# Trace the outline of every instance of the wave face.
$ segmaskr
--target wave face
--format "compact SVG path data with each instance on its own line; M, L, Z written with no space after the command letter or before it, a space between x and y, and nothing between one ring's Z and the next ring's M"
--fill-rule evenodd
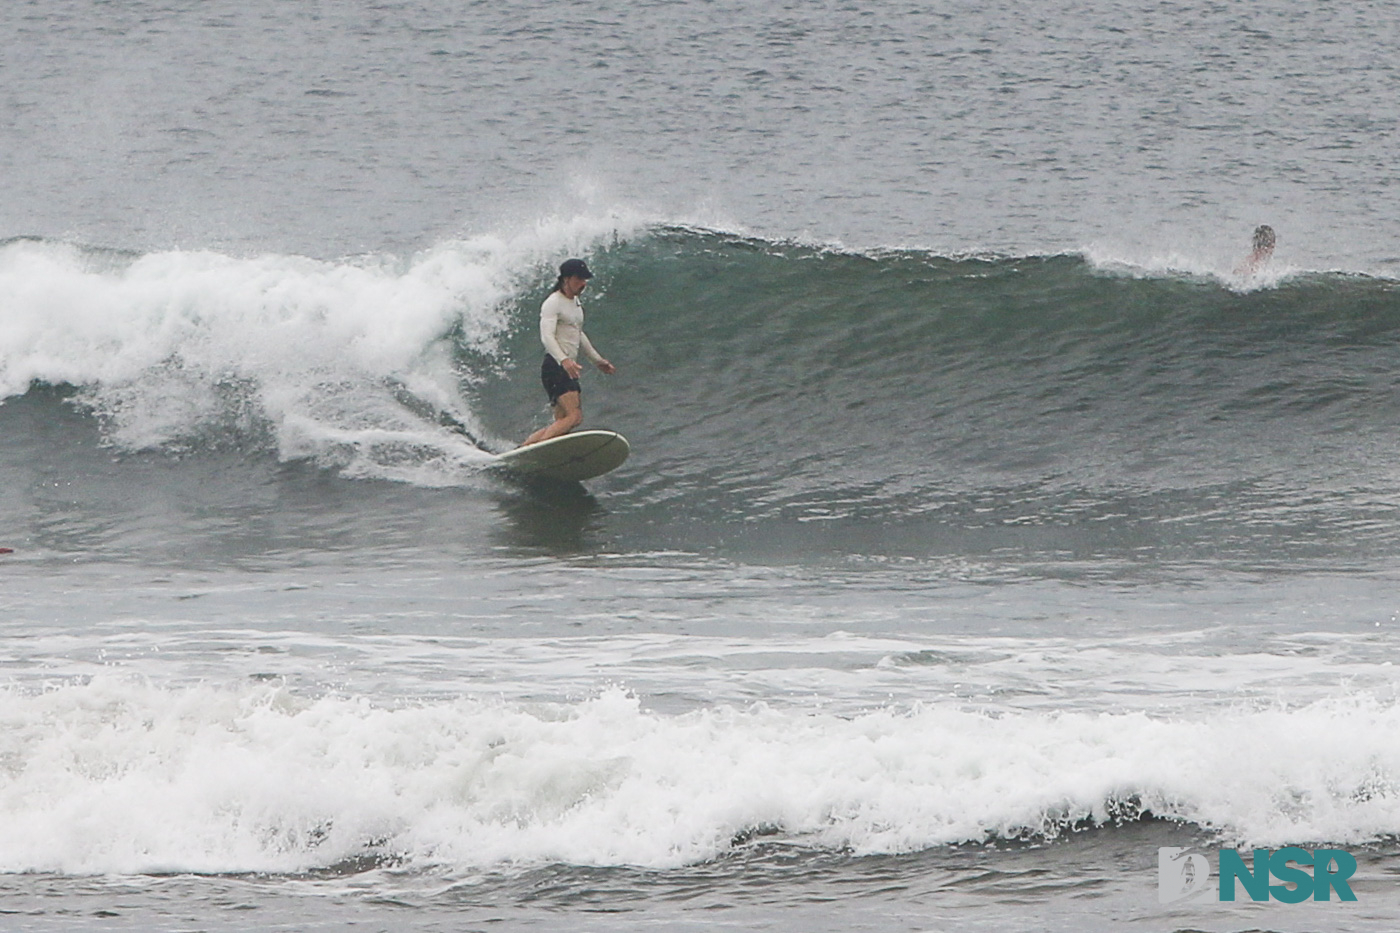
M585 391L605 390L600 417L627 430L640 454L624 482L631 498L665 507L669 521L715 514L817 540L825 523L862 542L908 538L910 548L939 547L940 528L954 532L953 551L986 534L1005 544L1009 527L1067 552L1111 546L1094 525L1112 527L1125 546L1208 540L1214 553L1285 532L1291 547L1331 549L1387 530L1397 491L1389 454L1400 440L1394 374L1400 359L1400 293L1390 281L1326 273L1275 274L1267 288L1223 274L1158 273L1074 256L952 258L907 251L856 254L687 231L668 231L622 245L595 259L608 272L591 310L590 334L628 374L611 385L595 375Z
M1158 272L1076 256L950 257L905 250L858 253L683 228L628 226L612 219L542 225L525 235L446 244L410 260L327 263L284 257L238 259L200 252L120 256L49 243L17 241L0 248L0 285L12 310L0 350L0 389L13 398L37 382L81 386L77 401L100 419L107 443L127 449L268 451L283 460L308 459L347 475L435 486L477 483L483 447L504 448L544 419L534 315L558 255L585 252L600 273L587 297L589 335L623 372L610 380L591 372L584 383L588 423L625 431L635 458L606 482L617 514L652 546L701 547L723 541L765 547L930 553L1013 546L1074 555L1145 548L1183 559L1349 559L1392 541L1399 491L1390 455L1397 447L1400 295L1394 282L1359 276L1286 270L1258 283L1220 274Z

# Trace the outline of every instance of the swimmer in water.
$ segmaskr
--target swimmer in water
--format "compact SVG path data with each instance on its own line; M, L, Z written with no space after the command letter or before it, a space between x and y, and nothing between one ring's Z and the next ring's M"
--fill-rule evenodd
M1236 274L1252 275L1268 264L1272 256L1276 241L1275 231L1269 225L1260 225L1255 230L1253 236L1253 251L1236 269Z

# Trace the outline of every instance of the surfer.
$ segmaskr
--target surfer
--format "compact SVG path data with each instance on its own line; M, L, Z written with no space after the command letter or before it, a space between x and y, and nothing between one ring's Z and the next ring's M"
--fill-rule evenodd
M1252 244L1253 252L1236 268L1236 274L1247 275L1252 275L1260 270L1271 258L1274 250L1276 239L1275 231L1269 225L1260 225L1254 231Z
M578 299L593 274L582 259L569 259L561 264L555 288L541 306L540 331L546 353L542 364L541 377L556 419L551 424L530 435L521 447L570 433L582 422L580 374L583 368L575 359L580 349L603 374L613 374L617 369L596 351L583 330L583 309Z

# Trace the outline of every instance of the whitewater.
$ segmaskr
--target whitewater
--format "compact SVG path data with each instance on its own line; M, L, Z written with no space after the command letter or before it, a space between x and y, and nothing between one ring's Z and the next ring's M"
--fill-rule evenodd
M1400 831L1400 470L1400 240L1387 205L1398 117L1391 8L1101 4L1066 10L815 4L495 4L74 3L4 8L0 154L10 183L0 205L0 928L19 930L1023 930L1393 930L1400 915L1394 877ZM484 467L550 418L539 382L538 309L566 257L596 271L584 296L589 338L620 370L583 376L585 424L626 433L634 452L623 468L586 484L520 483ZM1356 902L1159 901L1159 849L1342 848L1357 858ZM1276 228L1278 250L1257 273L1241 271L1253 227Z

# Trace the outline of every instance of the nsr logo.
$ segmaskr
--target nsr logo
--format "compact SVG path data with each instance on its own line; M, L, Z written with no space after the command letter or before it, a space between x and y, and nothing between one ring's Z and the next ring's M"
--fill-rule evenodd
M1318 849L1311 852L1300 847L1286 847L1275 850L1254 849L1250 868L1235 849L1221 849L1219 855L1218 901L1235 901L1237 880L1253 901L1267 901L1270 897L1285 903L1298 903L1311 898L1316 901L1329 901L1334 889L1341 901L1355 901L1356 897L1347 881L1358 870L1354 856L1340 849ZM1197 896L1209 889L1210 865L1204 854L1190 854L1185 847L1163 847L1159 850L1159 902L1165 904ZM1313 866L1311 875L1301 866ZM1271 885L1271 876L1279 882Z

